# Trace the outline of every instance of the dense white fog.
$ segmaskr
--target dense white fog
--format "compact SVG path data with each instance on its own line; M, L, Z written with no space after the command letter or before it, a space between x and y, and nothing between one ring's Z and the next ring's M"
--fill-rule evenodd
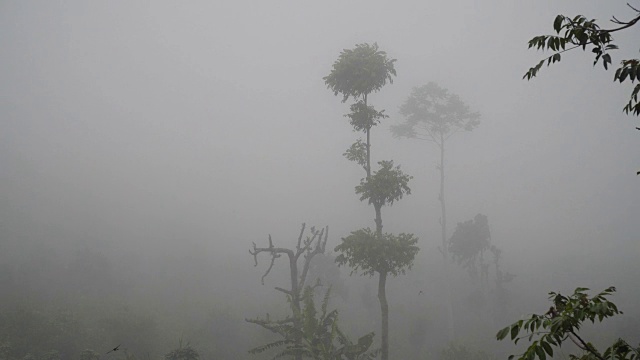
M528 314L546 312L548 291L571 293L578 286L596 291L615 285L618 291L610 298L625 313L583 331L602 347L622 335L632 344L639 343L640 197L638 117L621 112L635 84L611 81L622 59L638 58L638 26L613 34L616 45L609 70L594 65L590 48L563 53L562 62L543 67L535 80L523 80L526 71L551 53L527 49L527 41L538 34L552 34L555 15L584 15L609 28L612 15L624 21L638 15L622 1L359 1L297 2L277 1L110 2L10 1L0 2L0 324L24 324L20 328L0 325L0 359L26 359L28 348L33 359L44 359L56 350L60 359L80 359L80 351L90 349L110 359L161 358L184 340L200 353L202 359L269 359L268 353L250 355L247 350L278 338L244 318L290 313L285 296L273 288L289 286L287 257L279 258L262 286L260 281L270 262L269 253L260 254L257 268L248 249L268 246L269 233L277 247L294 248L302 223L329 228L326 255L317 271L335 276L330 308L340 311L340 325L355 339L373 330L376 334L373 347L379 347L380 318L376 277L349 276L350 268L333 266L334 249L352 230L374 226L374 209L353 192L366 173L341 155L362 134L353 131L346 116L351 102L334 95L323 80L342 51L358 44L377 44L395 63L396 77L367 100L389 116L371 130L371 161L391 160L410 176L411 194L383 210L384 232L416 234L420 251L407 275L389 278L387 292L390 308L390 359L445 359L442 351L453 343L499 360L519 350L507 341L496 342L495 332ZM446 212L448 237L458 225L480 213L488 216L492 244L501 249L501 269L516 276L504 285L505 305L489 319L473 300L477 283L456 262L449 262L450 298L442 271L439 149L431 142L394 137L389 128L405 120L399 109L415 87L435 81L480 114L478 127L449 138L446 149ZM63 314L73 319L74 331L51 340L38 322ZM447 338L446 303L453 304L456 336ZM556 358L566 358L578 348L569 342ZM121 343L119 351L104 353Z

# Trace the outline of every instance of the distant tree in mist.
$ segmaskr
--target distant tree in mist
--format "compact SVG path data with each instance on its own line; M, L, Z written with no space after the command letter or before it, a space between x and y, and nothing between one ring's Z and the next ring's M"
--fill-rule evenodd
M491 235L487 216L478 213L473 219L464 222L458 223L448 243L448 250L451 255L453 260L464 267L473 278L479 278L483 283L488 281L488 265L485 259L485 253L491 248Z
M458 223L448 243L448 249L453 261L462 266L469 274L478 287L471 293L475 304L480 305L474 310L487 314L486 306L493 304L492 310L494 319L498 317L499 313L504 313L506 306L506 292L503 284L510 282L514 276L501 268L502 251L492 242L488 219L484 214L478 214L472 219L464 222ZM490 277L494 280L495 286L491 288Z
M383 119L388 117L383 110L377 111L368 101L368 95L379 90L388 83L392 83L396 72L394 64L396 60L388 57L386 52L379 50L378 44L356 44L355 48L343 50L335 62L329 75L324 78L326 86L337 95L341 94L343 103L352 97L355 101L350 107L350 111L346 116L355 132L364 132L365 140L359 139L343 154L347 159L356 163L364 169L366 176L355 189L361 200L373 205L375 213L375 232L367 228L354 231L341 242L335 249L339 254L336 260L339 265L347 265L355 272L370 276L378 275L378 298L381 310L381 359L387 360L389 356L388 318L389 312L386 294L386 281L388 275L396 276L411 268L415 256L418 251L417 240L412 234L394 235L382 232L383 226L381 210L383 206L389 206L411 192L408 183L412 177L403 173L399 166L394 166L393 161L379 161L379 170L373 171L371 164L371 129Z
M472 111L459 97L433 82L429 82L428 84L414 88L410 95L400 108L400 112L406 118L403 123L391 126L391 130L394 136L427 141L436 145L440 154L440 162L437 168L440 173L440 188L439 199L441 206L441 244L439 248L443 256L443 269L446 287L448 313L448 332L449 340L453 340L455 336L455 327L448 269L449 254L447 244L447 217L445 197L445 153L447 141L455 134L464 131L470 131L479 125L480 114Z

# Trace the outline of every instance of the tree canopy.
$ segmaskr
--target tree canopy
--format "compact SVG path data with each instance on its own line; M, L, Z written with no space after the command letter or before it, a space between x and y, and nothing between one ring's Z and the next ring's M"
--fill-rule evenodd
M433 82L413 89L410 95L400 108L401 114L405 116L405 122L391 127L391 131L395 136L421 139L439 142L441 136L447 138L459 131L470 131L479 125L479 113L471 111L458 95L451 93L446 89Z
M479 256L491 246L490 240L491 236L487 216L478 213L473 220L469 220L458 224L449 241L449 251L452 255L452 258L460 264L464 264L465 268L474 267L478 256Z
M361 179L360 185L356 186L356 194L360 195L360 201L368 200L370 204L379 207L386 205L392 205L396 201L402 199L404 194L410 194L411 190L408 185L409 182L413 177L403 173L399 165L394 167L393 161L379 161L380 169L374 172L372 176Z
M388 58L386 52L379 50L377 43L371 44L364 43L356 45L354 49L344 49L334 63L331 73L327 76L323 78L328 88L334 92L334 95L343 94L343 102L347 101L349 97L359 98L368 94L379 91L387 82L392 83L396 72L394 65L396 60Z
M419 250L416 245L418 239L412 234L407 234L403 233L396 235L385 233L381 235L368 228L353 231L348 237L342 239L342 243L333 250L340 253L335 261L340 265L347 265L352 269L351 273L359 273L363 275L373 276L376 273L386 273L396 276L401 274L405 274L406 270L412 268L414 259Z

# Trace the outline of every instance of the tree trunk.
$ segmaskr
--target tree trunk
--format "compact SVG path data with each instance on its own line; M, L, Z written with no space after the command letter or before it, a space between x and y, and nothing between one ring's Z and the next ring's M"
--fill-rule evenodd
M389 351L388 328L389 324L388 323L389 316L388 311L388 303L386 297L386 283L387 273L382 271L379 275L378 298L380 303L381 313L381 360L388 360Z
M367 165L366 171L367 175L367 179L368 181L371 176L371 153L370 148L371 150L370 137L370 127L367 127L366 131L367 151L366 155L367 157L367 162L366 167ZM364 94L364 102L365 108L367 105L367 94Z
M444 134L441 132L439 145L440 149L440 163L439 167L440 173L440 191L439 200L441 204L441 221L442 239L441 250L443 257L443 270L445 282L445 293L447 297L447 302L446 300L448 322L447 327L448 340L453 341L455 337L455 326L452 300L450 279L449 275L448 266L449 257L447 243L447 225L446 214L445 191L445 172L444 168L445 144Z
M297 257L293 256L292 257L293 253L289 255L290 268L291 288L291 298L293 310L294 310L293 323L295 329L301 329L302 325L300 319L300 314L301 310L300 305L300 292L298 288L298 278ZM300 345L302 340L301 340L300 336L296 336L295 341L297 345ZM297 355L293 358L296 360L302 360L302 355Z
M376 234L379 236L383 235L382 234L382 227L383 229L381 214L381 205L374 204L375 212L376 216L374 220L376 225Z

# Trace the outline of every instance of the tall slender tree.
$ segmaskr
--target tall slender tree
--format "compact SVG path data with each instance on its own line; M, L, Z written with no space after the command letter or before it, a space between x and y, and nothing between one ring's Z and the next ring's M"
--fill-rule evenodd
M449 254L447 244L447 217L445 197L445 152L447 140L456 133L463 131L470 131L479 125L479 113L471 111L467 105L456 95L449 92L432 81L427 84L414 89L400 109L401 114L405 116L405 122L392 126L391 131L396 136L429 141L437 145L440 153L440 160L438 168L440 175L440 187L439 200L441 207L441 244L439 248L443 257L443 269L446 287L446 293L449 298L446 302L448 310L448 335L450 340L455 339L455 327L448 270Z
M381 89L387 82L391 83L396 73L394 66L396 60L388 58L384 51L380 51L377 44L359 44L353 49L345 49L334 64L331 73L324 78L326 85L336 95L341 94L345 103L351 96L355 101L350 107L350 112L346 115L355 131L364 132L366 137L365 143L360 138L344 153L345 157L363 167L367 176L355 187L361 201L367 200L375 209L375 233L368 228L354 231L341 242L335 249L339 254L336 260L339 265L348 265L352 270L352 274L357 272L370 276L378 275L378 298L381 310L381 358L387 360L389 355L388 328L389 312L386 294L386 283L388 275L396 276L411 268L418 250L417 241L413 234L404 234L394 235L383 232L382 214L381 210L384 205L390 206L406 194L410 194L408 183L412 177L403 173L398 165L394 167L393 161L379 161L380 169L372 172L371 161L371 129L386 117L384 110L378 111L368 103L368 95Z

